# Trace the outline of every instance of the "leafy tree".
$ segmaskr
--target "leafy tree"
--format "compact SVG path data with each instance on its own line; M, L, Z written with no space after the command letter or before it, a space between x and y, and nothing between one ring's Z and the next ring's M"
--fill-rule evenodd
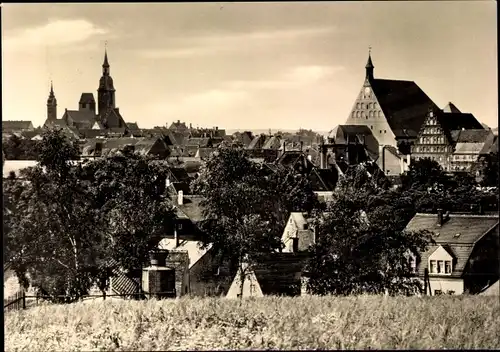
M102 242L101 234L96 209L90 201L88 191L78 178L76 173L69 160L64 161L59 155L52 154L54 163L44 154L51 148L41 148L39 165L20 171L26 182L11 181L9 192L12 208L12 212L9 218L10 231L7 239L12 266L22 279L27 274L34 286L43 287L47 293L54 296L63 294L69 296L74 300L82 296L92 286L92 278L89 274L89 267L93 266L101 255L94 244ZM46 131L40 144L57 145L63 140L59 131ZM70 150L69 144L62 144L63 150Z
M6 193L12 207L8 222L9 229L7 243L8 258L19 276L53 296L60 295L70 296L70 301L76 300L86 294L92 285L96 284L104 291L108 284L111 271L116 263L123 268L135 268L146 260L149 247L154 242L153 235L165 230L165 225L173 216L171 209L165 202L162 191L165 181L161 174L145 157L134 155L124 155L101 159L76 165L70 160L77 157L77 148L64 137L60 131L54 130L45 132L40 145L39 165L22 171L25 182L12 181L8 183Z
M375 293L390 292L390 294L415 292L419 287L419 282L412 277L407 257L409 252L415 253L424 250L430 239L426 232L410 233L403 230L401 222L391 213L392 209L387 207L390 191L376 190L372 181L365 177L366 173L362 168L356 168L351 175L346 175L346 181L340 185L333 202L328 205L327 212L317 215L313 222L316 229L317 242L311 247L311 259L308 264L310 275L308 289L314 294L335 294L346 295L366 292ZM357 181L356 188L348 181Z
M5 154L6 160L36 160L36 146L37 142L19 137L17 134L13 134L7 139L2 141L2 148Z
M281 249L281 233L290 211L307 211L312 209L316 201L311 187L302 176L294 174L294 170L281 170L276 173L268 172L264 168L250 160L243 149L233 148L221 148L209 158L192 186L196 193L206 198L202 203L206 220L199 225L206 235L204 241L206 245L211 244L215 252L237 263L242 278L241 289L247 274L259 260L260 256Z

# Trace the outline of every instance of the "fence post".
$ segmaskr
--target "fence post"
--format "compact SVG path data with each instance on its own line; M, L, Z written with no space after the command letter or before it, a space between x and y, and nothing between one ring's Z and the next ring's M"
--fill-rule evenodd
M22 292L22 301L23 309L26 309L26 294L24 289Z

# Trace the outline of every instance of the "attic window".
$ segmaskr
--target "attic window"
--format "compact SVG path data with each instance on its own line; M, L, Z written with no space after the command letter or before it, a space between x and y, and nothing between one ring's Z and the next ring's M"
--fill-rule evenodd
M429 263L429 273L432 274L445 274L450 275L452 270L452 264L451 260L430 260Z

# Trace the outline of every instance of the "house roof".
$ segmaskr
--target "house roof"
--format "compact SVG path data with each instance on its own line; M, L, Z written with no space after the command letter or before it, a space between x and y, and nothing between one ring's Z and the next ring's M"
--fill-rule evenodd
M90 129L94 123L96 119L96 116L94 112L89 110L81 110L83 111L75 110L66 110L65 112L69 118L70 117L74 122L83 122L88 124Z
M364 125L338 125L329 133L329 138L333 138L335 144L347 145L348 139L350 143L355 142L365 145L365 148L372 160L376 160L378 156L379 152L379 144L377 140L374 136L371 130L368 126Z
M472 253L474 246L471 244L460 245L452 244L438 244L434 245L429 245L426 251L420 254L420 262L418 266L417 270L420 276L423 276L428 265L427 264L430 256L438 249L440 245L451 255L454 260L453 270L451 274L452 277L461 277L463 272Z
M304 268L306 262L308 258L308 253L272 253L260 259L258 264L254 270L255 276L264 295L292 295L300 293L300 275Z
M140 292L140 286L138 282L131 278L126 275L119 267L118 262L110 258L108 261L108 265L112 266L112 271L114 275L112 278L112 282L111 286L113 291L119 294L132 294Z
M137 123L135 122L131 123L133 122L129 122L127 123L126 123L128 128L130 129L128 130L140 130Z
M479 121L475 118L473 114L467 113L447 113L440 111L436 113L437 119L441 127L447 131L460 130L464 129L467 130L475 129L478 130L484 130L484 128Z
M203 213L203 209L201 205L203 198L198 196L194 196L188 197L184 196L183 203L182 205L176 204L175 207L177 211L178 216L189 219L193 222L198 222L204 219Z
M66 121L62 119L57 119L55 120L46 120L46 123L45 121L44 126L49 127L62 127L60 128L67 126Z
M448 113L461 113L461 111L451 102L450 102L443 108L443 112Z
M173 182L176 182L189 181L189 176L185 168L179 167L170 167L169 170L170 174L173 179Z
M196 157L198 157L204 159L208 158L215 150L215 148L198 148L196 155Z
M370 82L374 93L385 116L392 130L397 137L405 137L410 134L416 136L426 118L429 107L433 107L438 108L434 102L429 98L415 82L411 81L380 79L372 79Z
M195 138L190 138L185 140L185 145L188 146L206 147L209 145L210 139L211 138L205 138L193 137Z
M466 129L464 130L455 130L451 131L452 140L456 143L483 143L487 141L488 137L493 135L492 131L485 129Z
M178 122L174 122L170 125L169 129L188 129L188 128L184 122L180 122L180 120L176 121Z
M264 144L265 143L265 139L266 137L262 135L257 135L259 136L255 136L251 142L249 144L247 148L250 149L256 149L260 143Z
M496 282L488 287L483 291L479 294L481 295L488 296L499 296L500 294L500 280L497 280Z
M279 149L281 146L281 138L277 136L273 136L267 140L262 147L262 149Z
M17 120L4 120L6 121L2 121L2 129L3 131L12 130L18 130L34 128L31 121L21 120L15 121Z
M439 244L457 244L472 245L488 232L499 224L499 215L482 215L460 214L450 214L448 219L442 226L438 226L436 214L429 214L417 213L407 225L406 229L410 231L428 230L434 233L433 239ZM457 238L456 234L460 234Z
M93 93L82 93L81 96L79 103L80 104L84 103L87 104L91 103L95 103L95 99L94 98Z

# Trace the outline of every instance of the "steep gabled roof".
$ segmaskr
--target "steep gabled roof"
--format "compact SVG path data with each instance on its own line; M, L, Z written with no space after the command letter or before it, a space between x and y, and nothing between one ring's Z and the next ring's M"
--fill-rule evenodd
M488 137L493 135L492 130L480 129L467 129L465 130L455 130L451 132L452 138L455 143L484 143L487 141Z
M86 104L95 103L95 99L94 98L93 93L82 93L81 96L79 103L80 104L84 103Z
M374 93L385 116L392 130L397 137L416 136L425 120L430 105L437 110L437 106L421 89L415 82L411 81L380 79L374 79L370 81Z
M364 125L337 125L329 134L329 138L333 139L334 143L337 144L347 145L349 140L349 143L357 143L365 145L365 149L368 154L372 160L376 160L379 155L379 144L377 140L374 136L371 130L368 126Z
M450 102L443 108L443 112L448 113L461 113L461 111L451 102Z
M267 140L262 147L262 149L276 149L280 148L281 144L280 146L281 141L280 137L276 136L273 136Z
M132 123L133 122L130 122L126 123L127 126L130 131L133 131L140 130L137 123L136 122Z
M473 114L467 113L447 113L440 111L436 115L438 121L442 128L446 130L446 131L475 129L484 130L484 128L479 121L475 118Z

